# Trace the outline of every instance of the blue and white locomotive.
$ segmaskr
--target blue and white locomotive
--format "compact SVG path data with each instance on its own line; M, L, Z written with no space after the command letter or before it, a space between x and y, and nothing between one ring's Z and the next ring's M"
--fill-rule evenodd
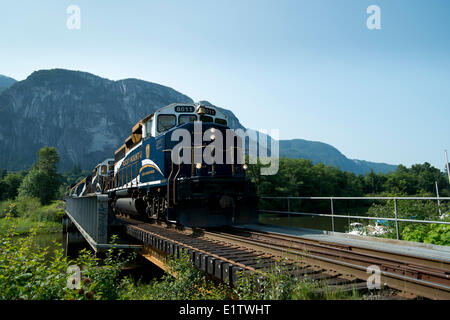
M195 143L194 133L199 134L195 129L201 124L201 136L208 131L211 142L219 132L224 139L227 135L227 116L217 108L197 104L171 104L142 119L133 127L130 135L114 155L114 172L105 191L109 196L111 205L116 214L123 214L141 218L163 220L193 227L208 227L235 224L255 223L257 200L255 186L245 176L246 164L238 164L239 147L238 138L234 137L230 148L211 148L212 152L215 156L220 151L226 161L209 164L193 159L197 148L202 152L209 146L203 139L199 145ZM179 128L190 134L192 138L179 154L192 160L187 163L174 162L172 154L180 139L172 137Z

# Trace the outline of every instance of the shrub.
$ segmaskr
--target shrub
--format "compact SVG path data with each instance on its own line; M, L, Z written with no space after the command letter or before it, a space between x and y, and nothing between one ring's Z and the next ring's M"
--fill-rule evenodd
M35 221L39 221L39 219L37 219L39 209L42 207L39 199L35 197L27 196L21 196L16 199L16 204L18 215L19 217L24 218L36 218Z
M0 218L4 218L8 212L11 216L15 217L18 215L17 210L17 208L15 202L11 200L8 200L0 202Z
M412 224L403 228L401 234L403 239L409 241L421 242L426 243L441 245L450 245L450 225L437 224L421 225ZM446 221L450 221L447 217Z
M123 292L122 288L129 284L126 280L122 282L118 276L123 265L128 261L122 257L122 252L111 249L107 252L105 261L98 259L91 253L87 251L82 251L78 259L73 261L65 257L61 247L52 252L52 258L48 260L49 250L36 245L36 228L26 237L17 237L16 227L9 211L4 219L8 224L8 228L0 233L0 300L29 299L118 299ZM81 279L82 287L78 289L70 289L67 285L68 274L67 270L70 265L78 265L81 269Z
M217 284L208 278L206 274L192 265L188 254L184 252L176 259L171 259L168 261L169 271L159 280L154 280L148 284L129 284L127 298L132 299L159 300L188 300L211 299L225 299L230 297L231 293L230 289L225 284Z

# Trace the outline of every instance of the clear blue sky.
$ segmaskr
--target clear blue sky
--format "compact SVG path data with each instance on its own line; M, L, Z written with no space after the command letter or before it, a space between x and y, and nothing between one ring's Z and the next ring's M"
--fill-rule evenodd
M282 139L300 138L330 143L350 158L409 165L427 161L440 168L444 168L444 149L450 149L450 0L420 1L404 0L331 0L299 1L234 0L82 1L30 1L16 0L0 3L1 66L0 73L21 80L37 69L62 68L86 71L111 79L138 78L169 86L197 100L206 100L232 110L245 126L255 129L266 128L279 128ZM376 3L381 9L381 30L368 30L366 26L366 7ZM68 30L66 9L73 3L81 8L81 30Z

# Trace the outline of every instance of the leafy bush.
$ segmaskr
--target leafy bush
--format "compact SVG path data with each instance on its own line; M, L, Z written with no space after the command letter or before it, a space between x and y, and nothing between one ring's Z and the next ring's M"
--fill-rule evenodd
M431 220L438 221L440 220L449 221L450 208L448 203L441 203L440 206L434 201L410 200L404 200L402 201L397 201L397 209L399 218L423 220ZM441 245L450 245L450 226L441 224L424 224L399 222L400 235L403 240L427 243ZM383 217L395 217L394 200L388 200L385 204L375 203L371 206L368 212L368 216ZM388 224L391 230L395 230L395 222L389 220ZM391 232L382 236L389 238L395 237L395 232Z
M42 248L36 245L36 229L28 237L17 237L14 222L9 213L4 219L9 225L7 230L0 233L0 300L29 299L117 299L121 297L128 282L119 278L120 270L128 260L122 257L123 252L111 249L107 252L105 261L98 259L88 251L82 251L76 261L70 261L64 254L61 247L52 252L52 259L48 258L49 253L47 248ZM67 270L70 265L78 265L81 269L81 279L82 287L78 289L70 289L67 284L68 276Z
M34 218L32 219L39 222L38 213L39 210L42 206L39 199L35 197L25 196L20 196L15 200L17 211L19 216L23 218Z
M23 175L19 173L10 172L10 173L5 174L5 176L1 178L0 179L0 201L2 200L13 199L17 196L18 193L18 189L23 179Z
M0 202L0 218L4 218L5 217L8 212L11 216L16 217L18 216L17 209L15 202L11 200L8 200Z
M441 224L415 225L411 224L403 228L401 235L403 240L419 242L441 245L450 245L450 226L448 225ZM450 221L447 217L446 221Z
M196 268L191 264L189 255L184 252L176 259L172 259L168 261L169 273L166 273L161 279L152 281L148 284L129 284L127 298L131 299L156 300L189 300L212 299L223 299L230 298L231 291L228 286L222 284L218 284L209 279L205 273Z

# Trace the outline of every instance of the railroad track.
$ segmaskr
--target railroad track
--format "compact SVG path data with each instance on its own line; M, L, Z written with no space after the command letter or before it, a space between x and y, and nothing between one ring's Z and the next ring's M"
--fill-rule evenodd
M346 245L330 242L310 240L295 236L236 228L230 228L226 230L213 232L209 231L205 232L205 237L218 240L222 239L231 243L244 243L250 248L262 250L294 260L301 256L300 262L323 268L325 272L333 271L340 274L354 276L362 281L368 279L367 267L376 265L380 269L382 283L386 286L401 291L407 297L415 297L419 296L434 299L450 299L450 265L449 261L444 261L411 255L394 253L381 250L371 249L350 245Z
M264 273L271 270L282 258L286 260L285 269L313 281L324 281L329 290L367 290L367 280L370 275L367 271L369 266L378 266L381 282L384 286L395 290L399 296L409 298L450 299L450 266L448 262L414 256L328 242L305 239L296 236L231 227L216 229L199 229L181 228L173 225L145 223L141 221L120 217L127 233L165 254L174 255L181 249L186 249L190 253L192 262L200 269L220 279L234 283L242 271Z

